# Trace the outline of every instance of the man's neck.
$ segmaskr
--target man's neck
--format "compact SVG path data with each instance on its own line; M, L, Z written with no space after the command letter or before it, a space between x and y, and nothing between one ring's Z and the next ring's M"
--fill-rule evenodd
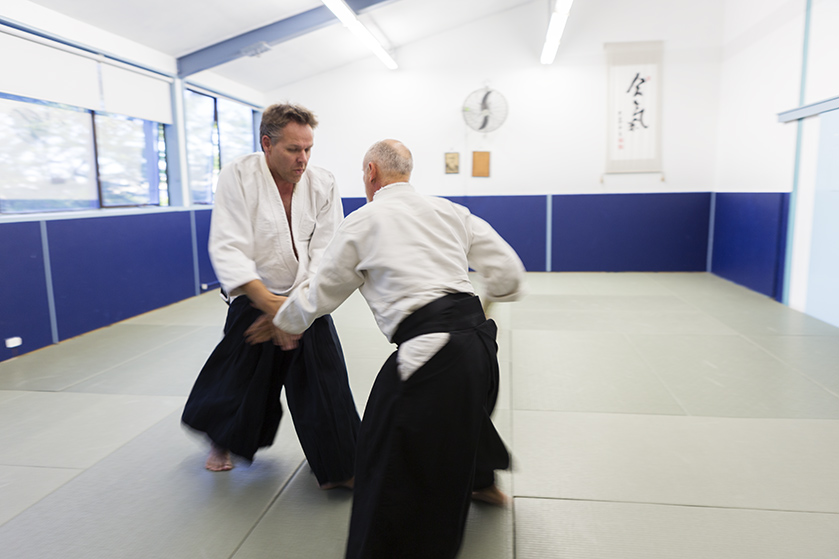
M272 171L271 173L275 183L281 195L289 195L294 191L295 184L284 180L277 174Z

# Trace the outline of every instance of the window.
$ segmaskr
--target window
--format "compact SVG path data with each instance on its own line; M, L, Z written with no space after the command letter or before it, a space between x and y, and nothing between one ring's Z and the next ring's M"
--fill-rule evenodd
M188 90L185 93L185 115L188 171L192 201L197 204L212 204L220 164L217 159L218 149L218 142L215 121L215 98Z
M168 186L162 124L135 118L93 112L85 109L11 96L1 95L0 100L0 135L4 140L0 147L0 213L17 213L93 209L103 207L154 205L168 205Z
M143 205L168 205L168 193L165 169L165 145L161 141L163 125L134 118L111 115L95 114L95 123L97 154L101 200L102 207L136 206Z
M73 210L96 208L98 203L91 115L87 110L35 102L23 102L7 98L0 98L0 135L3 139L0 150L0 211L4 213Z
M254 131L254 118L252 109L239 103L222 98L217 98L217 105L220 157L220 162L222 166L243 155L255 152Z
M184 100L186 129L187 157L190 189L193 203L200 204L212 204L219 172L222 166L238 157L255 151L253 111L249 106L223 98L217 98L187 89Z

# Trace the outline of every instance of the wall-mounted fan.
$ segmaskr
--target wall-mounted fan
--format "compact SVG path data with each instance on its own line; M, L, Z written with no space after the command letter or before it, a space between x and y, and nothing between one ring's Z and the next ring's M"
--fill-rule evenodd
M488 87L483 89L477 90L468 95L463 105L463 114L465 122L471 128L484 134L498 129L504 122L508 113L508 103L501 93Z

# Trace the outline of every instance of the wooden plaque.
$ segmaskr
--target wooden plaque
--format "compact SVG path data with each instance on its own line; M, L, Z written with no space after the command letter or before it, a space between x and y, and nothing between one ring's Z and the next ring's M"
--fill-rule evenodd
M490 177L490 152L481 152L475 151L473 153L472 176L475 177Z

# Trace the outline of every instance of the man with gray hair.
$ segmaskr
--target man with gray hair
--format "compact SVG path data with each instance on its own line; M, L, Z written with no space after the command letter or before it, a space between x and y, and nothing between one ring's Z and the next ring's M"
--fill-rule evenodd
M287 403L302 447L321 488L352 485L357 430L360 421L349 386L347 371L335 328L329 316L319 318L306 330L297 349L285 352L270 341L255 346L247 343L243 334L265 311L273 314L291 290L315 273L326 247L343 217L341 200L333 175L324 169L308 166L317 119L310 111L298 105L278 104L264 110L260 128L261 152L243 156L226 165L219 176L211 222L209 252L224 293L229 295L229 309L223 337L200 373L181 416L185 424L207 435L212 445L205 467L213 472L232 469L231 453L250 461L258 449L272 444L282 415L280 392L285 386Z
M399 141L385 140L372 145L364 158L363 176L368 204L347 216L327 248L317 273L295 289L277 312L272 327L264 318L246 334L255 342L273 337L286 347L292 347L315 318L336 309L356 288L364 296L385 336L399 347L382 367L371 390L359 433L352 515L346 557L350 559L373 558L452 559L460 549L471 497L502 504L507 499L494 484L494 470L508 468L509 455L490 419L498 388L496 325L486 318L467 273L471 266L483 279L486 301L515 300L523 291L524 267L513 249L483 220L471 214L468 209L441 198L420 195L409 182L412 169L411 152Z

